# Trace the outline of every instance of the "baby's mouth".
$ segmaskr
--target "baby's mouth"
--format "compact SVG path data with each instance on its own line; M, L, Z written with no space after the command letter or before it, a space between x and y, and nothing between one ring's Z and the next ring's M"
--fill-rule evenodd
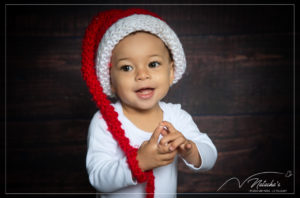
M154 90L154 88L150 88L146 87L148 88L142 88L135 91L136 92L138 97L142 99L148 99L152 97L154 93L155 88Z
M154 90L154 88L143 88L136 90L137 93L141 93L146 94Z

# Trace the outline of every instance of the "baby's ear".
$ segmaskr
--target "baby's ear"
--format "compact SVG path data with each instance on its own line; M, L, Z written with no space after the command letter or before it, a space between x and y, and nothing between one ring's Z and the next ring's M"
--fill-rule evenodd
M173 83L175 76L174 77L175 70L174 61L171 61L170 64L170 78L169 85L171 86Z

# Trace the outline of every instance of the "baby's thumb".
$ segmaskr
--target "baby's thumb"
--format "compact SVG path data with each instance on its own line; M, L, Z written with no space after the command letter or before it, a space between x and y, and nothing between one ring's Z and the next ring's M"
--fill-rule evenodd
M158 140L163 128L163 126L159 125L155 130L152 135L150 139L151 142L156 143L158 142Z
M190 143L185 143L187 144L181 144L180 147L181 152L186 152L190 150L192 146Z

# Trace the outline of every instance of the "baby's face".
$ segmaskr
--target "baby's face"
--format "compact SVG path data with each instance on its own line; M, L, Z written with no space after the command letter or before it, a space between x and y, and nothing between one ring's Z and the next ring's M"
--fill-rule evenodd
M118 96L122 103L128 107L140 110L148 110L156 106L161 99L167 94L168 90L174 79L174 74L173 61L171 61L168 50L162 41L157 37L151 34L143 32L137 32L126 37L117 44L112 53L111 82L112 91Z

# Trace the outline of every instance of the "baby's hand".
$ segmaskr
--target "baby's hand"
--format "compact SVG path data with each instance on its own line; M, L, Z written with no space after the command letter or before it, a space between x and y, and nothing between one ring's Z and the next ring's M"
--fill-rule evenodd
M158 143L159 135L162 133L163 129L163 125L159 125L155 130L152 135L149 141L145 141L140 147L138 151L136 159L137 159L139 163L139 167L140 167L142 171L145 171L153 169L157 167L164 166L169 164L172 163L177 153L177 150L169 151L167 147L163 145L159 145Z
M171 152L177 149L179 154L184 158L190 154L192 147L192 142L184 137L183 134L176 130L171 123L165 121L161 123L164 126L162 134L164 136L160 141L159 145L161 146L168 147L166 148Z

